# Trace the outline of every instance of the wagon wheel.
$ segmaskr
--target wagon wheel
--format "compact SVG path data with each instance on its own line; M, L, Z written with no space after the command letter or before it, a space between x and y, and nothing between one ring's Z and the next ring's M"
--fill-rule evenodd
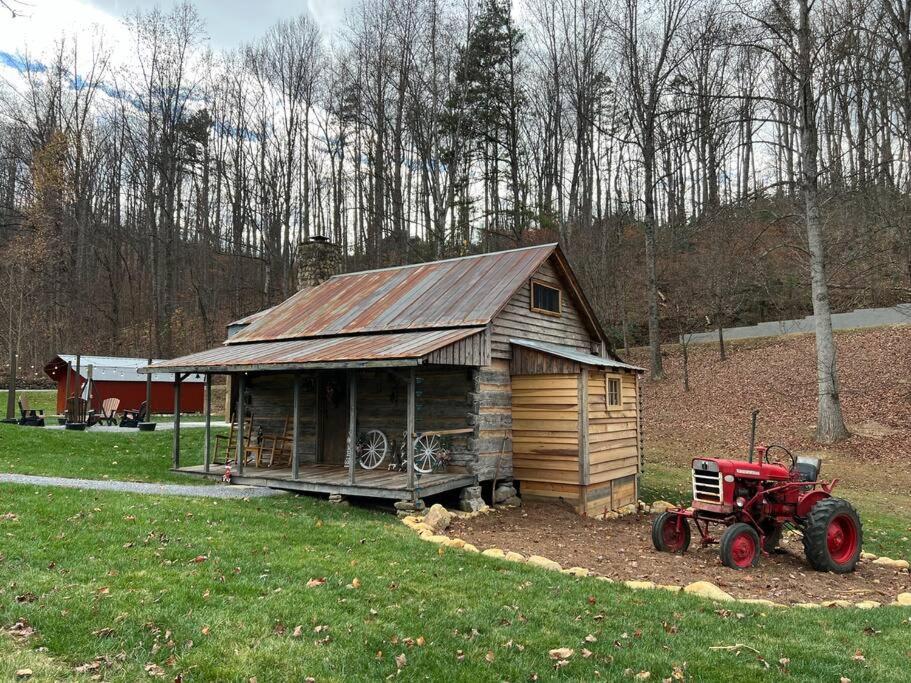
M431 473L440 463L443 450L439 437L432 435L422 435L414 441L414 467L417 472L424 474Z
M358 460L360 465L363 469L370 470L374 469L380 465L385 459L389 451L389 444L386 435L380 430L373 429L367 432L363 435L358 444Z

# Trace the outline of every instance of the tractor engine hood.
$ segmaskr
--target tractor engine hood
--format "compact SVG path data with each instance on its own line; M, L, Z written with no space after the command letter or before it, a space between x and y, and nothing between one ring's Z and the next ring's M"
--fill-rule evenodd
M718 472L723 477L730 475L737 479L749 479L765 481L788 481L791 477L791 472L784 466L777 463L764 463L756 462L750 463L746 461L715 458L695 458L692 462L693 471Z

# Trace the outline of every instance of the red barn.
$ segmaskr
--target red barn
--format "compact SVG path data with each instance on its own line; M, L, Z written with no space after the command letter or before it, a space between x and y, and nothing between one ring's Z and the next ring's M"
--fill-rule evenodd
M120 398L120 411L127 409L137 409L146 399L146 375L138 373L138 368L148 366L148 359L81 355L77 375L77 356L62 354L54 357L44 368L45 372L57 385L57 412L62 414L65 409L67 386L67 365L70 365L69 391L71 395L83 392L90 376L92 380L91 397L91 408L100 411L101 403L108 398ZM175 375L167 373L154 373L152 377L152 412L157 413L173 412L174 402L173 382ZM205 383L202 375L191 375L183 380L181 394L181 410L187 413L198 413L203 412Z

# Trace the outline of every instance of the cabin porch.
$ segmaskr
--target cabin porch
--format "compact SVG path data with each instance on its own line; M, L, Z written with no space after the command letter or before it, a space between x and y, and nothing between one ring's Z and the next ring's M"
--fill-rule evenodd
M359 471L354 484L350 483L348 469L342 466L319 464L300 464L297 478L291 468L260 468L248 466L240 476L232 473L231 482L243 485L258 486L303 493L337 494L345 496L399 500L409 499L413 496L409 484L409 475L405 472L382 470ZM473 485L476 477L464 472L435 472L426 474L416 473L414 494L415 498L435 495ZM174 471L221 480L225 471L225 465L210 464L208 473L204 465L177 467Z
M188 466L181 463L179 418L175 420L172 471L221 479L230 468L230 482L300 492L417 502L420 498L475 485L479 479L473 469L476 428L471 424L473 369L462 366L383 364L364 367L303 367L287 371L223 372L231 376L232 427L227 437L206 431L202 465L194 458ZM381 455L370 460L367 445L378 433L382 442ZM180 373L175 384L175 404L180 405ZM210 422L211 400L207 392L205 419ZM273 457L277 444L282 444L280 457ZM207 387L211 387L211 373L205 373Z

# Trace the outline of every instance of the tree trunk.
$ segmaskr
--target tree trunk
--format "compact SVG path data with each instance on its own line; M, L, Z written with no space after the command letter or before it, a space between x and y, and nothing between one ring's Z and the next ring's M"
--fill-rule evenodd
M806 215L807 242L810 253L810 267L817 361L818 407L816 438L823 443L833 443L849 436L842 414L838 389L836 353L831 322L831 314L826 276L822 221L820 216L818 194L818 138L813 78L811 34L809 20L809 0L799 0L799 18L798 39L801 121L802 180Z
M655 214L654 182L655 150L653 130L649 136L648 132L643 148L645 209L644 224L646 255L647 287L649 314L649 340L651 367L651 378L655 380L663 379L664 374L661 353L658 304L656 223Z

